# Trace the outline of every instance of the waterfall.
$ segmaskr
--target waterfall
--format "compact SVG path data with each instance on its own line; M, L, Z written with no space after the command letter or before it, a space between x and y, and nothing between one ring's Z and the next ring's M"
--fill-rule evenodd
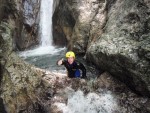
M41 42L41 46L52 46L52 21L53 5L53 0L41 0L40 15L40 32Z
M41 42L39 46L38 47L31 50L25 51L24 52L20 52L19 55L23 57L38 56L43 55L50 54L52 55L61 51L65 49L66 48L57 48L52 45L52 38L53 40L52 31L52 23L53 7L53 0L41 0L40 15L40 20L39 27L40 27L39 31L39 35L41 39Z

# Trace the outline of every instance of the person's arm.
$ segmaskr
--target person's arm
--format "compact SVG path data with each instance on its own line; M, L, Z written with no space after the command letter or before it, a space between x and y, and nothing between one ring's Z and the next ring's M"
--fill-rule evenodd
M63 65L64 62L63 58L57 61L57 65L61 66L59 65Z
M63 59L58 60L56 64L60 66L61 65L62 65L66 66L67 61L62 58Z
M82 73L82 77L80 78L87 78L86 74L86 70L85 66L81 63L79 63L79 69L81 69Z

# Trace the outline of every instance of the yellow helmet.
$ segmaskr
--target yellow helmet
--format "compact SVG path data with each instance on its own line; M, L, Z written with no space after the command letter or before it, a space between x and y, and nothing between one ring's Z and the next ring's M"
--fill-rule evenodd
M66 58L73 57L75 58L75 53L71 51L70 51L66 53Z

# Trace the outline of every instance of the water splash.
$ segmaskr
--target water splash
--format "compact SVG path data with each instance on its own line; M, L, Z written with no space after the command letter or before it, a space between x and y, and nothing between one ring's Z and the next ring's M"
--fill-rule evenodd
M89 94L85 96L82 91L78 91L76 92L72 95L68 97L68 100L67 105L63 103L55 103L55 104L59 109L63 111L63 113L115 113L115 110L119 109L118 108L117 102L116 101L113 96L112 96L110 92L108 92L104 94L99 95L95 93L89 93Z

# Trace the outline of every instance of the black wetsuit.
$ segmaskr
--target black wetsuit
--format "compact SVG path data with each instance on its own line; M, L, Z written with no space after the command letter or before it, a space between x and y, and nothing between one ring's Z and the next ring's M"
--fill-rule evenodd
M80 77L82 78L86 78L86 69L82 63L75 61L71 64L69 64L67 60L63 60L62 66L63 64L66 68L68 72L68 77L73 78L77 77L76 76L76 72L77 70L81 70L82 72L82 76L80 72Z

